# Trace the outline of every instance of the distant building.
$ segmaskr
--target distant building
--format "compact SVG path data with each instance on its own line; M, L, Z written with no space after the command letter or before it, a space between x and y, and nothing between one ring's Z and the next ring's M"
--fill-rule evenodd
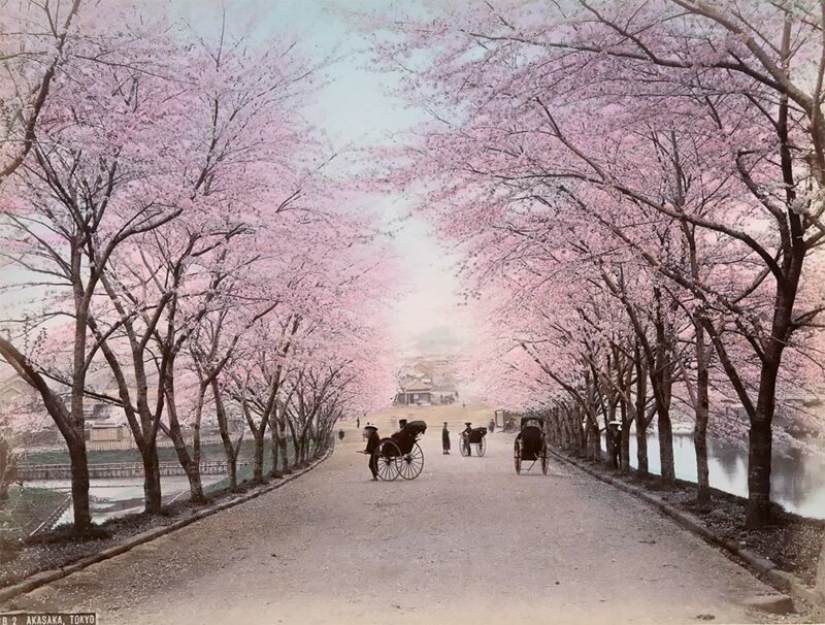
M428 404L432 403L431 385L423 381L415 379L410 379L400 383L400 391L397 393L395 403L401 405L413 405Z
M409 362L398 371L398 385L399 389L393 402L397 405L446 404L455 402L458 397L452 369L452 364L448 359L434 358Z

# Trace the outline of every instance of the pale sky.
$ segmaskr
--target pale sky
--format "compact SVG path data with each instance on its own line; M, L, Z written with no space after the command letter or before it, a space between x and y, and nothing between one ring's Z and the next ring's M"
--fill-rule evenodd
M299 40L302 54L314 54L320 59L332 53L341 58L329 68L330 82L324 89L315 107L305 111L306 115L324 129L337 149L351 148L383 142L392 133L401 131L422 118L420 113L404 109L404 104L385 93L395 80L391 74L370 72L366 66L369 60L357 50L365 45L360 35L348 25L340 11L379 10L393 13L399 5L407 10L416 3L411 0L284 0L277 2L269 0L226 0L227 13L240 25L253 21L260 37L275 36L280 32ZM418 335L446 327L450 334L467 341L472 324L466 309L460 307L453 267L454 258L437 241L429 226L422 219L398 220L410 210L403 197L379 197L369 204L385 215L385 225L397 232L394 241L405 268L404 276L408 281L403 298L397 303L396 330L403 336ZM196 19L204 17L204 0L174 0Z

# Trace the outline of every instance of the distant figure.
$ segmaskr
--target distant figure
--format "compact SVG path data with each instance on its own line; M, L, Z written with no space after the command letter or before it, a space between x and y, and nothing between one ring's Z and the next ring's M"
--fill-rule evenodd
M376 427L368 424L364 429L367 437L366 449L362 452L369 455L369 460L368 465L374 482L378 480L378 474L377 455L374 453L377 449L380 442L380 438Z
M463 441L468 457L472 455L471 451L470 438L470 434L472 431L472 422L465 422L465 428L461 433Z
M360 417L357 417L356 424L356 426L359 430L360 428Z
M462 403L462 408L466 408L466 403Z
M339 440L343 440L345 435L344 430L342 429L340 429L338 434Z
M495 428L495 421L492 419L491 418L489 425L489 432L492 434L494 432Z
M442 442L443 454L449 454L451 446L450 439L450 434L447 426L447 422L444 422L442 433Z

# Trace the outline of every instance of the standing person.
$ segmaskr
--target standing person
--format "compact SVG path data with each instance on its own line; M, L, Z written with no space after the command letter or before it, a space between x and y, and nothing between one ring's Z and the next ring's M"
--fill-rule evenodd
M472 431L472 422L465 422L465 430L462 431L461 435L464 441L466 451L468 456L472 456L471 450L470 439L470 435Z
M450 439L450 435L447 422L444 422L442 433L442 442L443 454L449 454L451 446Z
M366 449L362 452L369 455L369 461L368 465L374 482L378 480L378 472L377 457L374 452L377 450L380 442L380 438L376 427L368 424L364 429L367 437Z
M359 430L360 428L360 417L357 417L356 424L356 426Z
M493 419L491 419L489 423L489 430L491 434L494 432L495 428L495 420Z

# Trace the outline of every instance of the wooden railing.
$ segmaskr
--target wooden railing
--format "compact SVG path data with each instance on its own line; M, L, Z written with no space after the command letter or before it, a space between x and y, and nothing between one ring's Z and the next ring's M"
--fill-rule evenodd
M24 481L33 481L71 478L71 466L67 464L53 464L31 465L22 464L18 468L18 478ZM138 477L143 477L143 464L138 462L131 463L105 463L89 465L89 477L95 479L108 479ZM200 474L205 475L227 474L227 462L223 460L210 460L200 462ZM179 462L160 462L159 466L160 476L185 475L185 471ZM252 460L237 461L238 468L251 464Z

